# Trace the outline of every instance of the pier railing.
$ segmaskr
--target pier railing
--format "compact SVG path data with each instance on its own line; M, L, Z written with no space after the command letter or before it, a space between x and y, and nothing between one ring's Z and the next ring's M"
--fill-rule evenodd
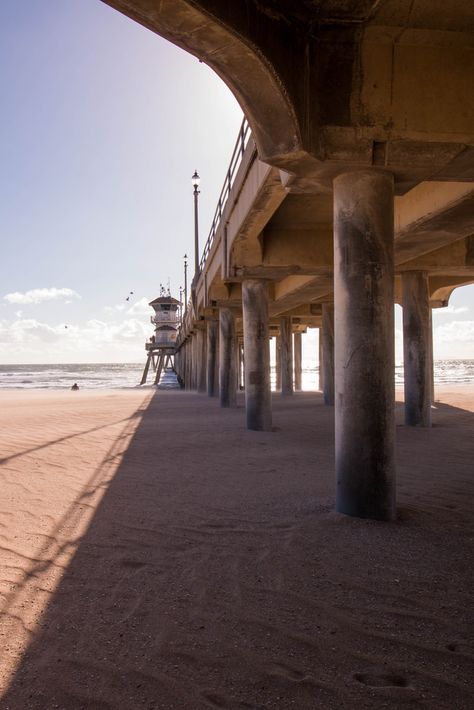
M208 238L205 244L200 262L200 272L202 271L208 256L211 250L214 238L218 229L219 225L225 205L230 193L236 173L241 163L251 132L247 119L244 116L239 132L229 165L211 226Z

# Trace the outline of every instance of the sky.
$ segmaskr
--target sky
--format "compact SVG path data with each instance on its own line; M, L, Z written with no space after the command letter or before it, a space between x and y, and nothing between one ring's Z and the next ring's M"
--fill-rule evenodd
M144 340L151 334L149 301L159 295L160 284L169 285L174 296L184 284L183 257L187 252L192 276L194 233L191 175L196 168L201 176L199 205L200 245L204 245L243 115L237 103L221 79L200 61L97 0L23 0L0 4L0 236L1 240L0 355L1 364L80 362L139 362L144 360ZM474 285L454 291L449 307L433 312L435 358L474 357ZM401 318L396 307L397 361L401 358ZM317 351L315 332L311 332L305 347Z

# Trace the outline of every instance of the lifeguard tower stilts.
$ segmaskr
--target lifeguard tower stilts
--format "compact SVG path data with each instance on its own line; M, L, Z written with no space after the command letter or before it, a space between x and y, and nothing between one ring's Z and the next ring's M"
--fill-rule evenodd
M158 386L163 370L169 367L173 368L173 359L178 329L180 322L180 316L179 309L182 303L171 296L170 291L161 286L160 296L149 303L155 312L155 316L150 316L150 321L155 327L155 333L146 343L147 359L140 384L145 385L151 364L155 375L154 384Z

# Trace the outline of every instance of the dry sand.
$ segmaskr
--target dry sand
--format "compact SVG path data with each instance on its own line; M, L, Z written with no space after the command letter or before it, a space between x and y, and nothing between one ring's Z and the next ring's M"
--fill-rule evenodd
M422 708L462 710L473 709L474 640L472 635L474 518L474 387L439 390L432 430L404 428L399 404L397 436L399 521L389 524L348 518L333 512L333 411L323 405L320 394L300 394L288 399L274 398L274 432L246 432L243 408L221 411L216 400L185 392L29 392L0 394L0 478L1 710L122 709L280 708L337 710Z

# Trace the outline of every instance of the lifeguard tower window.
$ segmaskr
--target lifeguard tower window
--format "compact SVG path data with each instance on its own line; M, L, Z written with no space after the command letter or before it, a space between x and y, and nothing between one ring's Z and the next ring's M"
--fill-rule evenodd
M169 311L171 309L171 305L169 304L162 304L161 309L167 311Z

